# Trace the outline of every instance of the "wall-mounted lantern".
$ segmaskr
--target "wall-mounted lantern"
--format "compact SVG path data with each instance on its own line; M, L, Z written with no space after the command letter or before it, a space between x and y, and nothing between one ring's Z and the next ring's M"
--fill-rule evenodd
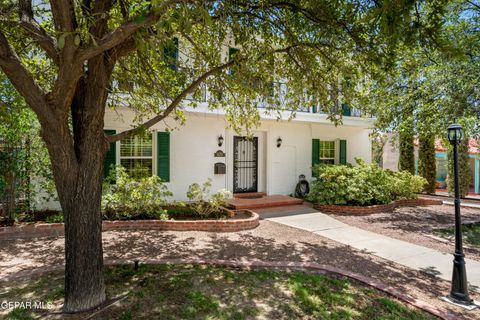
M279 148L281 146L282 142L282 141L281 137L278 137L277 142L277 148Z
M221 134L218 138L218 146L221 147L223 145L224 139L222 135Z

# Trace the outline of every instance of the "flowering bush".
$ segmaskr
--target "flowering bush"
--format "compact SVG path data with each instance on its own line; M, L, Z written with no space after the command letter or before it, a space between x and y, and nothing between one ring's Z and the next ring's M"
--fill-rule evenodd
M158 176L143 178L139 180L131 178L127 173L123 167L119 166L112 170L103 187L102 204L102 211L105 218L113 220L122 219L149 218L166 219L166 213L163 208L167 203L167 198L173 195ZM110 183L115 180L115 184Z
M229 200L232 196L231 192L225 189L222 189L210 196L209 195L211 187L211 180L210 178L201 186L197 183L191 184L188 189L187 194L188 199L192 202L190 205L193 210L201 217L218 216L219 213L221 213L221 208L227 205Z
M312 183L311 191L308 196L309 200L316 203L323 204L350 205L363 206L379 204L386 204L398 199L411 199L416 198L418 192L422 192L423 186L427 183L425 179L419 176L415 176L407 172L395 172L388 170L384 170L375 164L368 165L363 160L356 158L357 166L345 165L318 165L313 168L316 178Z

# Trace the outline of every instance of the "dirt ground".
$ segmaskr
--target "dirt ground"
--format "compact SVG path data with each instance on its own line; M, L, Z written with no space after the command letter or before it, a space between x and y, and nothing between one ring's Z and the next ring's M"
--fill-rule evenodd
M378 279L407 293L456 314L459 319L480 319L480 310L469 312L441 301L439 297L448 294L450 287L449 283L427 274L410 269L327 239L309 232L262 220L259 227L253 230L230 233L152 231L110 231L103 234L105 259L122 259L139 260L169 258L203 258L232 260L295 261L314 262L330 265ZM20 271L31 272L38 268L63 264L64 248L64 238L45 238L4 241L0 249L0 272L2 276L15 274ZM479 296L475 295L476 300L480 300Z

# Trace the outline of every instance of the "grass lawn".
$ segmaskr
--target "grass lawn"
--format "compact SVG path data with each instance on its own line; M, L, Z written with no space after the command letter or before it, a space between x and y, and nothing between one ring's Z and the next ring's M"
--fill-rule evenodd
M462 226L462 233L463 239L465 243L474 247L480 248L480 222L475 224L465 225ZM450 228L439 230L435 231L435 234L441 237L448 239L454 239L454 227Z
M126 296L108 309L94 316L93 319L254 319L376 319L434 319L434 317L420 311L412 309L373 289L352 281L300 272L288 272L257 270L247 271L218 267L157 265L159 266L141 266L137 272L130 266L107 267L106 272L107 295L111 297ZM25 301L30 300L49 301L60 311L63 297L63 275L57 271L38 278L11 282L0 291L0 301ZM34 319L42 316L42 312L18 308L9 311L8 315L0 313L0 318L15 319Z

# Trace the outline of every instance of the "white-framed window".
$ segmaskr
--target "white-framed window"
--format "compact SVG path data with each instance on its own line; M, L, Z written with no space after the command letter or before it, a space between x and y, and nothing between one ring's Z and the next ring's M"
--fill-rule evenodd
M326 164L335 164L336 162L336 145L335 141L326 141L320 140L319 145L319 163Z
M119 164L123 166L131 177L136 178L142 178L152 176L154 171L153 146L153 137L152 133L147 133L143 135L137 135L120 140L120 151Z

